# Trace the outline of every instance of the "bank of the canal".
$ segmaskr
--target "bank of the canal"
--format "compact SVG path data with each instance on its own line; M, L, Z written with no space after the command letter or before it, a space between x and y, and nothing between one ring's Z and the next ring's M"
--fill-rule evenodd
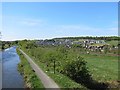
M18 69L20 73L21 71L22 76L24 77L25 87L28 89L32 90L37 89L44 90L45 89L41 81L37 75L36 74L34 70L31 66L27 59L26 58L23 54L22 52L21 54L21 51L17 49L17 52L20 58L21 61L18 65Z
M16 47L14 46L15 47L11 47L7 49L5 49L2 53L2 88L24 88L24 81L22 75L20 75L20 72L19 74L17 67L18 69L18 64L20 61L19 57L16 51Z

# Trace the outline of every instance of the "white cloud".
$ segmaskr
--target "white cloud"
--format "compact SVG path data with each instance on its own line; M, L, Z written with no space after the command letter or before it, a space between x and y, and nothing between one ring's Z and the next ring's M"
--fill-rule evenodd
M74 24L68 25L70 24L62 25L54 25L47 20L46 19L44 20L40 18L38 19L27 17L29 18L23 17L6 17L5 16L4 21L3 27L4 31L2 31L2 34L5 35L1 38L4 40L11 40L22 39L26 38L29 39L40 38L38 39L45 38L51 38L67 36L100 36L105 35L103 36L110 35L118 35L118 30L116 25L111 24L112 26L109 25L109 26L110 27L106 26L108 28L102 28L104 27L98 28L96 28L92 26L83 25L79 24L75 25Z
M10 35L4 36L3 34L2 39L2 41L8 41L8 40L13 41L18 38L15 36Z
M18 34L16 30L16 33L12 32L5 34L5 31L4 33L4 37L3 35L2 40L21 40L26 38L27 39L34 39L36 38L41 39L52 38L61 37L76 36L101 36L118 35L118 28L114 27L110 28L111 27L107 28L97 28L91 27L80 25L63 25L53 26L53 25L49 27L44 27L43 29L37 28L40 30L32 30L32 31L27 33L27 31L25 32L21 35Z
M83 25L60 25L58 30L61 31L74 31L78 32L77 31L85 32L88 31L86 32L91 31L98 31L100 29L96 28L95 28Z
M27 19L19 22L21 23L21 24L29 26L34 26L41 25L45 22L43 20L39 20L31 19Z
M59 25L61 26L57 26L55 30L56 30L56 33L61 34L62 36L62 34L67 36L68 35L79 35L77 36L84 35L90 35L91 37L91 35L95 36L108 35L117 35L118 33L118 29L119 28L115 27L110 28L112 27L106 28L96 28L88 26L82 25Z
M115 27L114 27L112 28L108 28L108 30L115 31L119 29Z

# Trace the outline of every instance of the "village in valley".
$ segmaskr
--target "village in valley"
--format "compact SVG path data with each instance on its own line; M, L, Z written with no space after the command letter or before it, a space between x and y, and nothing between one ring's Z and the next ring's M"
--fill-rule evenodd
M114 52L118 50L118 46L119 46L118 42L120 41L116 40L103 40L97 39L99 40L93 39L86 39L88 38L84 39L78 39L64 38L56 38L54 39L39 40L36 41L36 43L37 45L42 46L58 46L62 45L69 48L76 47L85 49L87 54L89 54L91 52L100 52L102 53L107 52L111 52L115 54L116 53L117 55L117 52Z

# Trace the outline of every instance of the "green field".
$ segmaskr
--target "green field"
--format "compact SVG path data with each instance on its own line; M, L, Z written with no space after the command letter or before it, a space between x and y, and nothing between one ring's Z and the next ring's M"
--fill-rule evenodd
M118 57L114 56L102 56L88 55L82 55L80 56L84 57L87 62L87 64L89 68L89 69L91 72L93 76L96 80L105 81L114 81L118 79Z
M26 51L29 56L38 64L41 69L42 67L42 70L46 73L52 78L53 78L54 81L59 85L61 89L72 88L74 89L72 90L76 89L75 90L78 88L80 88L86 90L86 87L82 86L81 84L77 83L73 80L72 80L68 77L62 74L57 71L56 71L54 75L53 66L54 65L47 67L45 61L44 60L40 60L40 58L47 59L43 56L42 55L46 53L43 51L47 51L45 50L49 51L47 53L51 52L52 49L48 48L44 49L43 47L42 49L40 48L35 48L39 51L40 50L41 52L37 54L38 53L35 53L36 50L33 51L33 49L30 50L30 49L27 51ZM33 54L36 54L36 56L34 55ZM58 66L55 67L58 68ZM31 53L32 52L32 55Z
M76 56L79 55L84 58L84 59L87 63L88 70L90 71L90 75L91 74L93 79L99 82L106 82L111 83L113 81L117 81L118 77L118 57L114 56L110 56L104 55L105 56L99 55L81 54L81 52L80 51L76 51L72 50L73 49L68 50L67 55L67 57L70 57L66 59L68 60L65 60L64 53L57 52L57 49L55 48L43 47L45 48L39 47L38 48L30 49L25 50L25 52L27 52L35 61L42 69L58 83L62 88L64 87L69 88L67 87L80 88L84 88L79 84L75 83L75 82L70 80L69 77L67 77L64 75L60 73L60 72L67 63L67 61L68 63L70 59L71 60L75 59ZM51 59L56 58L55 61L56 59L56 74L54 74L53 64L53 60ZM47 65L46 63L48 63L48 67Z
M69 48L62 46L56 46L58 47L50 46L36 46L34 43L34 41L28 41L27 43L19 44L21 45L20 48L28 54L39 66L41 68L52 78L53 78L56 83L62 88L85 88L83 89L90 88L88 89L92 88L85 85L86 84L77 81L68 74L67 73L68 71L71 72L73 68L73 74L76 73L76 78L80 76L81 77L83 76L83 80L86 79L86 76L84 76L85 75L89 74L92 79L93 80L97 83L103 83L108 84L108 87L115 86L116 84L116 82L118 86L118 82L117 83L118 78L118 55L116 54L105 53L95 52L90 52L89 54L85 53L87 52L87 50L83 48L79 48L75 47ZM84 63L85 62L87 63L84 65L81 65L77 63L79 59L80 59L80 62L83 58ZM74 68L75 69L78 68L78 72L77 70L74 72ZM75 65L70 66L71 64L69 63L73 63ZM54 71L54 64L55 66L55 74ZM84 66L85 66L86 67L82 69L82 68ZM66 67L69 70L67 71L65 70L67 70ZM79 58L78 57L82 57L81 58L77 59ZM94 85L96 84L91 83ZM69 68L70 68L71 68L70 71ZM83 73L80 73L81 72Z
M118 40L113 40L109 41L107 41L105 42L111 45L117 46L118 44Z

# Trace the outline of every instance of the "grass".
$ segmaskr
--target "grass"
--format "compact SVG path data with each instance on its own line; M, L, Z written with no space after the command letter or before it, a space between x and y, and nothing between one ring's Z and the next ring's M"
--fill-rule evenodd
M54 72L52 71L50 72L46 70L46 68L42 67L41 66L42 70L44 68L44 71L48 74L46 75L48 75L52 78L53 78L56 83L61 87L59 88L76 88L87 89L85 87L79 84L72 80L68 77L56 71L54 75ZM40 63L39 67L41 65ZM47 71L48 72L46 72L46 71Z
M118 79L118 57L114 56L104 56L94 55L90 55L84 54L86 55L81 55L83 58L84 56L84 58L88 63L87 64L89 68L90 71L95 79L99 81L105 81L103 82L108 81L114 81Z
M107 41L105 42L111 45L117 46L118 44L118 40L114 40L110 41Z
M77 55L79 55L83 57L86 62L87 60L87 66L92 75L93 79L100 82L106 82L117 81L118 79L118 56L111 56L107 54L106 55L104 54L99 55L99 53L93 54L85 54L85 52L87 52L82 49L72 49L74 48L69 49L67 53L69 54L66 56L70 58L67 60L63 58L65 57L64 48L62 51L62 49L60 50L64 53L58 52L57 51L56 47L38 47L33 49L34 48L27 49L29 50L24 49L25 53L26 51L28 55L33 58L36 63L46 72L49 76L53 78L56 83L62 88L70 88L68 87L77 88L86 88L80 84L79 84L72 80L68 77L56 71L56 74L53 73L53 62L52 64L50 63L51 65L47 64L49 65L47 68L46 63L46 62L49 63L50 58L54 56L50 56L49 52L50 53L53 52L53 54L58 60L56 61L60 63L60 65L66 65L67 61L70 60L74 60ZM56 68L58 68L60 67L61 70L61 66L57 65L56 64ZM57 57L54 55L59 54ZM47 56L49 57L47 61Z
M26 59L23 55L24 54L20 54L22 53L18 50L17 49L18 54L20 57L21 62L18 64L18 68L19 72L23 75L26 86L26 87L31 89L38 88L44 89L44 87L42 83L36 75L35 72L34 73L31 67Z
M72 80L68 77L56 71L54 75L54 73L52 69L49 71L48 70L45 64L44 63L40 63L39 61L40 60L32 56L28 53L27 53L36 63L36 65L37 63L39 67L43 69L42 70L56 82L60 87L62 89L70 88L77 89L79 88L80 90L80 88L86 90L87 88L79 84ZM50 68L49 67L49 69L50 69Z
M98 43L96 43L89 46L102 46L107 44Z

